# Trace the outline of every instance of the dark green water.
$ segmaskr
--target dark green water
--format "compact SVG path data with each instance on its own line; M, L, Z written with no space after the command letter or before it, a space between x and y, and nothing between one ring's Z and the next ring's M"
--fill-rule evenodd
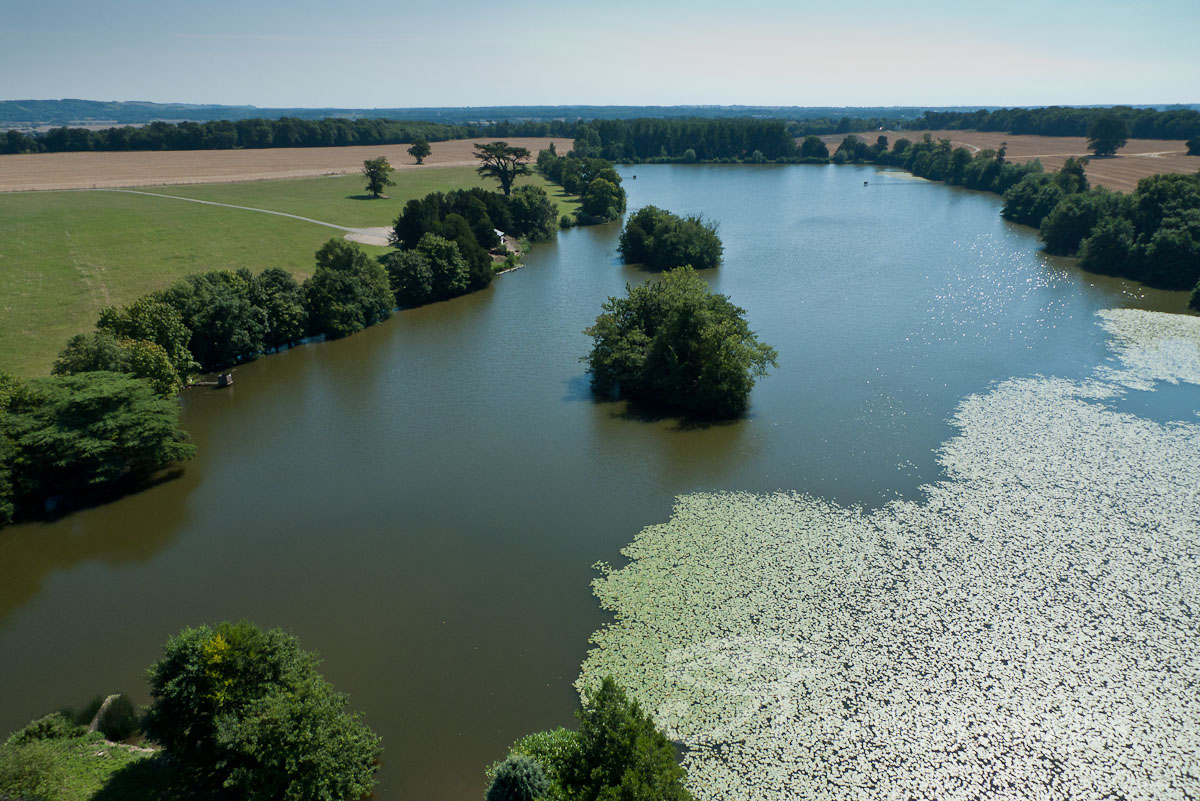
M487 292L399 314L390 322L343 341L305 347L239 368L233 389L186 394L184 423L201 449L180 478L130 498L50 523L0 531L0 733L59 705L81 703L96 693L125 690L146 701L143 674L168 635L187 625L233 617L290 629L325 656L323 671L385 740L379 798L478 799L484 767L522 733L572 722L574 680L590 633L605 622L589 590L595 560L613 561L641 527L667 520L675 494L708 489L798 490L867 506L918 494L918 486L938 478L934 450L954 432L945 421L963 397L1013 375L1086 376L1108 354L1094 311L1123 305L1181 312L1185 297L1090 276L1040 255L1034 233L999 219L999 199L857 167L644 166L624 171L632 209L647 203L715 219L726 245L726 264L705 277L747 311L751 326L780 352L780 368L758 385L747 420L699 430L627 416L622 405L592 402L579 359L590 343L582 334L605 298L645 275L616 261L617 225L569 231L533 252L524 269L503 277Z

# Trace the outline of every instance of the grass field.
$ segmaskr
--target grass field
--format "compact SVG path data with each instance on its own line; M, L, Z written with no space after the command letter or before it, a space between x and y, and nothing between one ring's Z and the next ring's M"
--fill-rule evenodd
M22 376L44 375L70 336L90 330L103 306L125 304L147 292L163 288L188 273L217 269L246 267L256 272L269 267L283 267L301 278L311 272L314 252L329 238L342 235L338 230L280 216L137 194L100 191L50 191L0 194L0 368ZM494 182L484 183L471 167L445 167L399 172L386 200L362 200L364 181L356 175L223 184L189 185L142 190L286 212L349 227L390 226L408 200L435 191L476 186L495 187ZM575 204L536 174L522 180L545 186L563 213L573 213ZM382 254L386 249L363 246L369 253Z
M949 138L953 147L965 147L973 152L983 149L998 150L1002 143L1007 143L1007 159L1020 163L1038 158L1048 172L1059 169L1069 156L1091 156L1084 137L1054 137L957 130L934 131L876 131L854 134L870 144L881 134L887 136L890 144L903 137L918 142L926 132L935 140ZM1131 139L1113 158L1091 159L1085 171L1092 185L1125 192L1133 191L1141 178L1161 173L1194 173L1200 170L1200 157L1186 155L1186 145L1183 141ZM845 134L821 136L832 155Z

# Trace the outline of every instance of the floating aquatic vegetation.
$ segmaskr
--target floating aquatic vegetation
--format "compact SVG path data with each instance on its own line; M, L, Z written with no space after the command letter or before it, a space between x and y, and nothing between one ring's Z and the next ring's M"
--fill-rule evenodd
M701 494L680 497L670 522L644 529L624 552L632 561L618 571L605 567L594 591L617 620L596 634L579 685L612 672L675 738L689 747L685 760L694 793L707 799L1091 799L1182 799L1200 797L1200 424L1158 423L1111 410L1100 401L1139 381L1200 380L1200 319L1124 311L1102 313L1124 369L1106 368L1106 380L1012 379L962 402L954 421L961 431L939 453L949 479L928 487L923 502L896 502L870 514L801 495Z
M1153 381L1182 382L1200 384L1200 317L1125 309L1112 309L1099 312L1104 329L1112 336L1112 346L1122 365L1122 369L1102 368L1097 373L1102 377L1135 389L1153 389Z

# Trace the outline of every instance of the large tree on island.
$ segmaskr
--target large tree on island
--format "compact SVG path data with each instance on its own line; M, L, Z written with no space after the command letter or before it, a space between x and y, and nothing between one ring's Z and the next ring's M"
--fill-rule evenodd
M1116 151L1126 145L1130 132L1130 127L1125 119L1113 113L1106 113L1096 118L1088 128L1087 141L1088 146L1096 156L1110 156L1115 155Z
M712 289L689 265L664 273L659 281L635 287L627 285L628 298L609 297L594 325L584 331L594 339L592 352L583 359L588 365L593 391L600 395L624 397L697 418L733 418L748 409L750 392L757 378L766 374L767 366L776 366L776 350L758 340L748 327L743 310Z
M366 189L371 192L373 198L380 198L383 189L387 186L395 186L394 182L389 178L393 169L385 155L375 159L364 160L362 171L367 180Z
M475 145L475 156L483 163L476 171L482 176L498 180L502 191L507 196L511 194L514 181L519 176L531 174L532 170L527 163L532 155L527 148L510 146L503 140L489 143Z

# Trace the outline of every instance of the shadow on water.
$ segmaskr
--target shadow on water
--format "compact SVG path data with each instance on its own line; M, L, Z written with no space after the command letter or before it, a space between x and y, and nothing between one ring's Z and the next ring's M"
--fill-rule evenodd
M186 470L175 467L138 486L138 492L120 495L121 514L115 514L115 497L93 497L86 503L77 502L72 509L60 509L40 520L32 521L0 531L0 621L40 593L47 576L93 561L115 566L147 562L172 543L186 515L186 505L178 503L159 503L152 498L164 490L184 492Z

